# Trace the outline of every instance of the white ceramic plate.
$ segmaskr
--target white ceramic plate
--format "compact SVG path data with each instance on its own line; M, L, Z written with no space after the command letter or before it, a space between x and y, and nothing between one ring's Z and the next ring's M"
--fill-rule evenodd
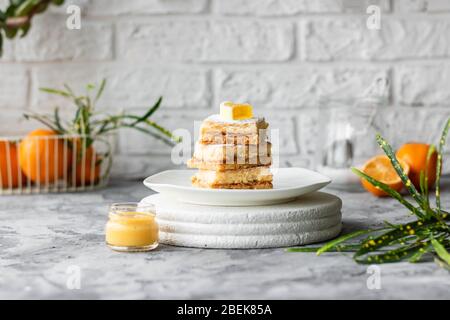
M281 168L274 170L273 189L251 190L207 189L199 188L191 186L191 176L195 174L196 170L168 170L151 176L144 180L144 185L155 191L179 201L196 204L207 205L234 206L248 206L272 204L285 202L293 200L300 196L319 190L331 182L329 178L317 172L301 168Z

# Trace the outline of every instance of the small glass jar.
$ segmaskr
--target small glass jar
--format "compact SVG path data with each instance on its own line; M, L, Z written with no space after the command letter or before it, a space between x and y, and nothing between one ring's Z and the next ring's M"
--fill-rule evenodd
M154 206L141 206L137 203L118 203L111 205L109 212L109 221L107 222L105 232L107 245L114 250L124 252L136 252L149 251L154 249L158 246L159 236L159 229L155 217L155 210Z

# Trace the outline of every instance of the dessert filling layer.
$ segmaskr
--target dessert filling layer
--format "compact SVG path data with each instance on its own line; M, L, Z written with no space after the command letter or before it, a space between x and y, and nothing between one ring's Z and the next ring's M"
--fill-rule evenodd
M203 188L224 189L269 189L273 188L273 184L270 182L260 182L248 183L226 184L219 184L217 183L209 184L195 178L195 175L192 179L192 185L198 187Z
M194 158L199 161L231 164L235 163L240 164L256 164L259 162L263 164L267 164L271 163L271 143L266 143L262 145L245 145L223 144L204 144L196 143L194 151Z
M269 167L255 167L253 168L244 169L238 170L231 170L219 172L215 171L207 170L201 170L195 175L196 179L209 184L245 184L257 182L272 182L272 175Z

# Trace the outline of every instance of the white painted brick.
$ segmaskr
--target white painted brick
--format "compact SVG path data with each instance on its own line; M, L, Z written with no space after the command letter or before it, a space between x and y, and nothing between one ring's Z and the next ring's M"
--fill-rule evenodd
M306 60L313 61L350 60L389 60L415 58L450 57L450 22L447 18L435 19L419 18L408 19L382 18L381 30L369 30L365 25L365 19L345 17L347 18L315 19L302 23L302 29L299 49Z
M222 61L284 61L292 57L294 38L293 27L290 23L280 22L273 22L217 20L213 22L207 21L167 21L150 22L145 24L131 23L122 24L118 27L119 49L119 56L132 61L201 61L205 62Z
M66 2L62 8L53 9L52 12L65 13L68 5L77 5L81 8L83 13L87 15L98 16L138 15L151 14L170 14L193 13L202 13L207 9L208 0L125 0L71 0Z
M255 107L284 108L315 107L319 104L319 97L341 100L351 100L361 96L364 90L376 79L380 77L389 77L387 70L380 68L325 68L297 67L281 68L272 70L262 69L251 69L247 71L223 69L216 73L216 91L220 102L224 100L245 101L252 103Z
M73 85L73 90L84 92L84 86L88 83L99 83L102 78L106 78L108 83L103 96L99 103L100 106L107 106L111 108L144 107L151 107L161 94L164 98L163 104L164 108L209 108L210 91L207 72L193 69L175 69L136 65L127 65L123 66L111 64L106 65L94 64L84 65L63 65L39 67L34 68L34 84L32 92L32 103L34 109L50 108L56 104L63 105L61 99L53 97L39 91L39 87L52 87L61 88L64 82Z
M28 103L27 99L28 97L29 77L28 72L23 66L17 65L0 64L0 107L25 107Z
M405 12L409 13L414 12L446 12L450 11L450 1L446 0L398 0L394 1L395 7L395 11L400 12Z
M66 18L63 16L58 16L46 14L38 16L33 19L33 26L26 38L15 40L15 59L18 61L36 61L87 60L108 60L113 58L112 44L113 42L113 33L112 26L108 23L93 23L82 21L81 30L70 30L66 28Z
M364 12L369 4L379 5L383 11L389 11L390 7L390 0L367 0L363 1L359 0L244 0L215 0L214 4L215 12L228 15L245 15L268 16L283 16L294 15L304 13L330 13L353 12Z
M318 110L301 110L296 117L296 121L298 130L296 138L298 142L301 155L305 157L309 156L313 156L317 150L317 137L319 129L319 124L318 117L319 113Z
M112 169L112 177L128 180L140 180L144 178L165 170L174 169L186 169L186 166L175 166L170 160L167 155L135 155L131 156L127 154L119 154L114 157Z
M0 58L0 62L10 62L14 61L14 42L9 39L4 39L3 46L3 54Z
M385 114L385 121L388 127L386 136L389 136L389 141L395 149L408 142L420 142L438 145L441 133L446 121L450 118L450 108L446 107L423 108L409 107L396 107ZM450 145L447 143L444 152L449 153L450 149ZM450 166L444 166L445 172L450 172ZM448 158L450 163L450 153L449 156L444 156L444 159Z
M421 66L413 65L407 65L397 68L395 74L398 102L407 105L435 105L450 106L450 65L435 64L433 65L425 65Z
M315 164L314 159L310 156L292 155L294 156L286 156L280 157L280 166L281 168L286 167L297 167L304 168L315 169Z
M278 147L274 139L272 139L273 145L273 150L274 155L279 154L281 158L288 155L294 155L298 153L298 148L296 139L293 137L296 137L296 128L295 119L292 113L281 114L268 111L258 113L265 118L269 125L269 130L278 130L279 138L279 142ZM257 109L254 111L257 112Z

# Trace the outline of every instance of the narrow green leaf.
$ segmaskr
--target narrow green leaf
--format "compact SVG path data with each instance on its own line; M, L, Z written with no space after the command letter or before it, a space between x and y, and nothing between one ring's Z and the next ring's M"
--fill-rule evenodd
M95 101L98 101L101 96L103 92L107 82L106 79L102 79L102 81L100 85L99 89L95 98Z
M52 130L57 132L58 130L54 123L53 123L49 120L46 117L33 114L25 114L23 115L26 120L33 119L43 124Z
M319 255L333 248L342 243L354 238L358 237L362 235L369 234L377 231L379 230L374 230L368 229L370 230L361 230L350 233L342 236L329 242L317 250L317 255Z
M1 28L0 30L0 58L3 54L3 35L1 31Z
M95 89L95 85L91 83L90 83L86 85L86 89L87 91L91 91L91 90Z
M137 130L149 135L155 138L156 139L161 141L168 145L173 145L173 144L172 140L169 140L165 137L157 134L147 129L136 126L125 125L121 125L121 127L125 128L129 128Z
M450 265L448 264L444 261L438 257L436 256L434 260L436 264L442 268L446 269L446 270L450 271Z
M399 243L406 242L407 237L415 236L431 225L437 222L435 221L422 221L418 220L420 221L415 221L402 225L395 229L388 231L373 238L367 238L362 242L361 247L356 254L358 256L364 255L364 254L375 251L382 247L395 243Z
M388 221L384 220L386 221L383 221L386 226L393 229L397 228L398 226L393 224Z
M20 38L21 38L25 37L28 33L31 27L31 22L29 22L20 27L20 36L19 34Z
M428 245L421 248L415 253L410 256L409 261L409 262L414 263L416 263L421 262L425 254L429 253L431 251L431 247L432 246Z
M15 11L15 16L19 17L21 16L25 16L31 12L36 4L36 0L24 0L21 4Z
M163 127L152 121L148 120L147 120L144 122L154 128L162 134L169 138L174 142L178 143L182 141L181 137L174 136L169 130Z
M384 151L390 160L395 170L405 186L413 198L419 205L421 207L425 210L428 209L422 197L404 171L400 164L396 158L391 146L387 142L380 134L377 134L376 138L379 145Z
M61 124L59 113L59 108L56 107L54 111L54 121L56 128L57 126L58 132L58 133L63 134L65 131Z
M76 96L71 88L68 84L64 83L63 85L64 87L70 95L71 97L75 98Z
M448 251L445 248L438 240L434 239L432 239L431 242L434 248L436 253L439 257L442 260L449 265L450 265L450 255Z
M362 178L366 180L374 186L379 188L398 201L403 205L409 210L422 219L423 215L419 210L418 210L410 203L406 200L404 198L401 194L387 185L371 177L358 169L352 166L351 170L356 174Z
M71 97L70 93L60 90L48 88L39 88L40 91L45 92L51 94L59 95L65 97Z
M327 252L354 252L358 249L360 245L358 244L349 244L347 245L337 245L336 247L328 249ZM299 247L289 248L285 250L288 252L303 252L307 253L316 252L322 247L315 246L313 247Z
M441 209L440 192L440 181L442 166L442 157L443 151L446 141L447 136L450 129L450 117L447 121L442 133L441 136L439 143L439 148L437 156L436 178L435 187L436 200L436 204L438 211L439 214Z
M425 170L422 170L420 173L420 191L425 200L426 202L427 200L427 192L425 184L426 174L425 175Z
M135 125L139 123L147 120L153 113L157 111L160 106L162 102L163 97L160 97L154 105L141 117L136 120L132 125Z
M403 246L399 248L385 252L385 253L365 255L358 255L357 252L354 256L354 260L359 263L364 264L371 264L392 263L402 261L408 259L417 254L420 250L424 248L425 244L419 243L421 244L415 244L407 246Z
M434 145L430 145L430 146L427 153L425 170L420 171L420 185L423 198L426 203L427 207L431 206L430 205L429 200L429 190L428 186L429 180L429 171L428 169L431 158L431 157L436 151L436 149ZM428 211L428 213L433 213L433 211Z

